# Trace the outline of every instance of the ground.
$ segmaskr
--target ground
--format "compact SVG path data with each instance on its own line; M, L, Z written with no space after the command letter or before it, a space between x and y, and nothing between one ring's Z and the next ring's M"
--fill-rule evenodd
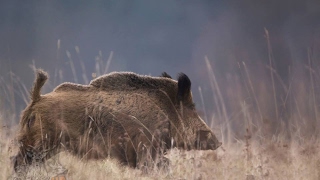
M108 176L108 179L203 179L243 179L247 180L256 179L320 179L320 161L319 144L316 142L305 142L305 144L299 144L293 141L289 143L281 141L280 137L263 142L259 142L250 138L243 141L239 141L228 145L224 145L215 151L185 151L176 149L172 149L167 155L171 162L169 169L157 169L149 170L148 173L144 173L140 170L122 166L112 159L106 159L98 161L83 161L65 152L61 153L48 161L45 166L40 166L34 167L27 173L27 178L38 179L46 179L57 176L61 174L69 179L104 179ZM0 157L1 168L0 169L0 179L12 179L20 176L14 175L12 169L10 161L10 156L15 150L15 146L12 137L7 137L5 128L2 128L1 134Z

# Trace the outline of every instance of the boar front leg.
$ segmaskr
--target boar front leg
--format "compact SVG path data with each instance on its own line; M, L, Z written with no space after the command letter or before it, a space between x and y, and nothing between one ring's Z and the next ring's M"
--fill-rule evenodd
M140 134L134 139L134 143L136 148L136 151L137 167L143 171L146 172L151 169L155 166L160 169L165 169L169 166L170 162L165 156L167 149L171 148L169 143L170 141L168 127L168 121L161 121L163 122L158 122L156 130L151 134L150 133L145 131L140 129Z

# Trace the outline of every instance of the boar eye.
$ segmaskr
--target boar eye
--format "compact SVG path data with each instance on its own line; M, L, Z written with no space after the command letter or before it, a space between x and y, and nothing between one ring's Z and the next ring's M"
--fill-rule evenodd
M31 126L33 126L33 125L35 121L35 116L33 115L31 115L28 120L28 127L30 130Z
M33 153L31 151L27 151L27 153L26 151L27 157L32 158L33 157Z
M210 136L210 131L202 130L201 129L198 133L200 134L198 134L200 138L200 139L204 139L208 138L209 134Z

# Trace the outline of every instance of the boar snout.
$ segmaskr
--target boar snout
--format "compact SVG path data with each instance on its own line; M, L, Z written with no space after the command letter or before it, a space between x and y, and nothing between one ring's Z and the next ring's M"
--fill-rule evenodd
M27 164L31 164L31 159L28 160L28 158L20 153L19 153L15 156L11 157L10 156L11 162L13 165L14 170L16 173L22 170L23 170L23 169Z
M19 153L15 156L11 157L11 161L13 165L15 172L17 172L23 170L22 168L23 168L28 165L30 165L34 162L43 162L45 153L38 153L34 151L31 150L31 151L20 149Z
M223 143L219 142L215 135L210 131L205 131L200 130L197 134L197 139L195 143L195 145L196 149L201 150L214 150L221 146L222 144Z

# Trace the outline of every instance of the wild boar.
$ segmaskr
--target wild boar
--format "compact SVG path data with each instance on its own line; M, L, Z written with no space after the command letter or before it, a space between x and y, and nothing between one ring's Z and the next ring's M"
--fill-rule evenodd
M89 85L83 85L66 82L60 85L48 94L41 95L41 89L48 78L48 74L39 68L36 72L36 78L31 93L31 101L21 114L20 129L17 139L20 143L19 151L14 160L14 170L22 166L27 166L35 162L42 162L63 150L85 159L98 159L110 157L118 160L124 164L134 167L148 166L158 160L165 159L162 155L170 148L177 147L182 149L215 150L221 145L213 132L197 114L192 97L190 79L183 73L178 74L178 80L173 80L167 73L163 73L161 77L144 76L129 72L115 72L101 76L91 81Z

